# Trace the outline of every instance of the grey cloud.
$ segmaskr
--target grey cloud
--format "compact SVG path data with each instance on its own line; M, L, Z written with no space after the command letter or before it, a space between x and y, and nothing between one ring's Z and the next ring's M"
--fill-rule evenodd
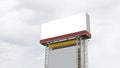
M33 68L34 66L39 67L39 64L43 64L39 62L41 57L37 57L40 56L44 54L44 48L41 47L44 47L39 44L40 34L40 24L38 25L31 25L29 22L29 20L33 19L33 18L35 14L36 13L32 10L28 8L26 8L20 7L20 3L17 1L12 0L14 1L5 1L3 2L7 5L2 4L0 4L2 7L0 11L1 12L0 19L0 23L1 21L0 26L0 67L3 68L27 68L25 67ZM38 51L33 51L36 49ZM29 53L30 51L31 53L31 54ZM36 58L34 59L33 59L31 58ZM30 62L32 63L27 63ZM7 2L7 4L5 3ZM37 58L39 59L35 59ZM37 53L34 53L35 52ZM29 55L26 55L27 54ZM33 55L35 56L32 56ZM33 66L30 66L31 65Z
M1 41L0 42L0 67L5 68L9 67L12 68L16 68L16 66L17 65L19 66L17 67L19 68L20 64L20 55L21 57L23 50L22 52L22 48L14 44L11 44L7 42ZM16 65L14 65L12 64L17 64Z
M28 46L24 46L24 47L19 45L8 43L9 42L0 41L0 67L5 68L9 67L12 68L17 68L15 67L20 68L27 68L25 67L33 68L33 67L37 68L44 63L43 56L42 56L44 53L44 48L42 45L40 48L40 45L36 45L34 44L33 46L29 46L28 48Z
M0 32L1 37L0 35L1 39L2 39L9 42L13 42L13 41L17 43L19 42L20 43L26 43L24 42L32 44L29 42L33 42L31 43L36 42L32 40L34 40L38 41L38 38L41 38L36 36L40 35L40 25L32 25L34 26L25 23L27 22L27 21L31 19L31 14L34 13L26 9L22 9L18 10L14 10L8 13L1 17L0 21L3 22L5 22L0 25L1 26L0 28L1 34Z
M93 11L101 8L108 7L112 5L117 3L119 1L117 0L115 1L111 0L107 1L109 0L104 1L96 0L82 0L84 1L80 0L73 0L75 1L71 0L63 0L65 1L61 0L54 0L48 1L50 0L46 0L42 1L44 0L40 1L36 0L33 2L33 1L26 0L22 1L26 7L39 11L43 11L45 15L46 11L49 17L49 13L52 18L53 19L62 17L71 15L72 14L81 12L85 11L90 12L88 11ZM47 18L46 16L45 18Z

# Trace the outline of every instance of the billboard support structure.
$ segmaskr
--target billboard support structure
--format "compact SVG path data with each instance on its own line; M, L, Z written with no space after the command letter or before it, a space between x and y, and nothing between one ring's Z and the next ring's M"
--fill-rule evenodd
M82 29L79 31L73 30L77 32L71 32L71 31L68 31L68 33L64 33L64 32L66 32L67 30L64 31L64 30L63 31L61 30L61 33L63 33L63 35L59 35L59 33L58 34L54 34L55 32L53 31L53 32L50 32L51 34L47 36L47 34L46 33L49 33L49 29L47 28L46 27L49 25L46 26L46 24L44 25L44 28L43 31L44 31L44 29L45 29L46 31L42 34L43 36L42 39L40 40L40 43L45 46L45 68L59 68L59 65L64 64L61 62L62 59L60 60L61 64L60 63L58 63L59 64L58 67L55 66L55 64L53 64L59 61L56 61L56 59L55 58L57 58L57 57L53 57L53 55L50 54L54 54L54 51L57 51L59 53L59 51L60 49L68 48L69 49L69 47L75 46L74 47L76 47L74 51L76 51L76 52L74 52L75 53L73 58L74 58L71 62L74 61L73 65L74 64L74 67L71 67L71 68L88 68L88 65L87 64L89 63L87 61L88 61L87 51L89 51L87 50L87 43L89 38L90 39L91 38L90 29L88 27L90 27L88 23L89 21L88 21L89 19L88 19L89 17L88 17L88 14L85 13L84 14L82 14L83 15L83 17L80 17L79 15L73 16L73 17L65 18L66 19L60 20L60 22L66 21L65 22L70 22L70 21L68 21L69 20L69 18L71 19L74 18L76 20L78 19L79 20L79 18L74 18L74 17L80 17L81 18L81 20L84 20L82 22L84 22L84 27L82 27ZM67 66L62 68L70 68L70 67ZM52 59L55 61L53 63L49 61L52 61ZM53 29L53 27L50 26L49 28ZM77 27L79 27L78 24L76 23ZM69 28L73 26L71 24ZM53 23L57 22L57 21L54 21ZM49 58L52 56L52 59ZM59 25L56 24L58 27ZM77 30L79 30L79 28L78 29L76 28ZM71 32L70 34L69 32ZM52 35L53 33L54 35ZM55 55L57 54L55 53ZM64 53L62 53L64 55ZM88 20L86 21L86 20ZM85 24L85 23L87 23ZM67 26L65 25L65 26ZM66 53L66 54L68 54ZM69 61L68 62L69 63ZM80 15L81 15L81 14ZM77 22L77 21L76 21ZM51 22L50 22L51 23ZM79 23L79 22L78 22ZM60 23L59 23L60 24ZM75 25L74 25L75 26ZM57 28L57 27L56 27ZM46 28L46 29L45 28ZM47 29L47 30L46 29ZM85 30L84 30L85 29ZM58 36L57 35L58 35ZM59 55L58 55L59 56ZM61 56L61 55L60 55ZM58 58L59 59L59 58ZM51 64L51 65L50 65ZM69 65L69 64L68 64ZM61 68L61 67L60 68Z
M75 38L71 39L72 41L73 39L76 40L75 45L76 43L77 48L76 46L77 50L76 56L77 58L76 57L77 60L77 68L87 68L88 67L87 64L88 63L87 60L87 45L86 45L88 40L85 38L81 36L76 36ZM63 48L67 45L60 47L56 48L58 47L52 48L50 48L50 47L51 43L53 45L53 43L52 43L48 42L50 43L46 43L45 48L45 68L49 68L49 57L50 51L60 49L58 48ZM69 40L65 40L67 41L57 42L57 43L61 44L60 43L71 41ZM72 46L70 45L68 46L66 47L68 47ZM59 39L58 41L60 41ZM55 42L54 44L56 44Z

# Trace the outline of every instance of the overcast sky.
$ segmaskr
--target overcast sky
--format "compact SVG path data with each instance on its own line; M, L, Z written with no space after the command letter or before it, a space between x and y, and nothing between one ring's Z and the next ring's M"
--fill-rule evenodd
M90 40L88 48L90 49L88 51L89 55L89 68L120 68L120 1L118 0L0 0L0 68L44 68L44 46L43 46L39 44L41 29L41 24L52 20L57 19L75 14L83 12L87 12L90 16L91 28L92 39Z

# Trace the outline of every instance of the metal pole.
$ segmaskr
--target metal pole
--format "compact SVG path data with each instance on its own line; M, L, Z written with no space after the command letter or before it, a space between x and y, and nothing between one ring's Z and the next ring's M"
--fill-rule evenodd
M82 39L84 38L79 36L75 39L77 40L76 46L77 44L77 58L78 62L77 60L78 68L87 68L87 50L86 46L87 48L86 44L86 40Z
M49 44L46 44L45 51L45 68L48 68L49 56Z

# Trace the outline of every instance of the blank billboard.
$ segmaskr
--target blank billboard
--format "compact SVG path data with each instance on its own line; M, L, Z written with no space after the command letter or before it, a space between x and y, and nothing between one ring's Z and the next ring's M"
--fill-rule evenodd
M42 31L41 34L41 39L44 39L58 36L62 35L76 32L84 30L87 30L89 32L90 31L89 18L88 14L84 12L85 13L82 13L74 15L67 17L57 20L51 21L47 23L42 24L41 28L42 26L41 31Z
M49 68L77 68L77 50L76 46L70 46L72 47L63 48L55 50L50 51L49 60Z

